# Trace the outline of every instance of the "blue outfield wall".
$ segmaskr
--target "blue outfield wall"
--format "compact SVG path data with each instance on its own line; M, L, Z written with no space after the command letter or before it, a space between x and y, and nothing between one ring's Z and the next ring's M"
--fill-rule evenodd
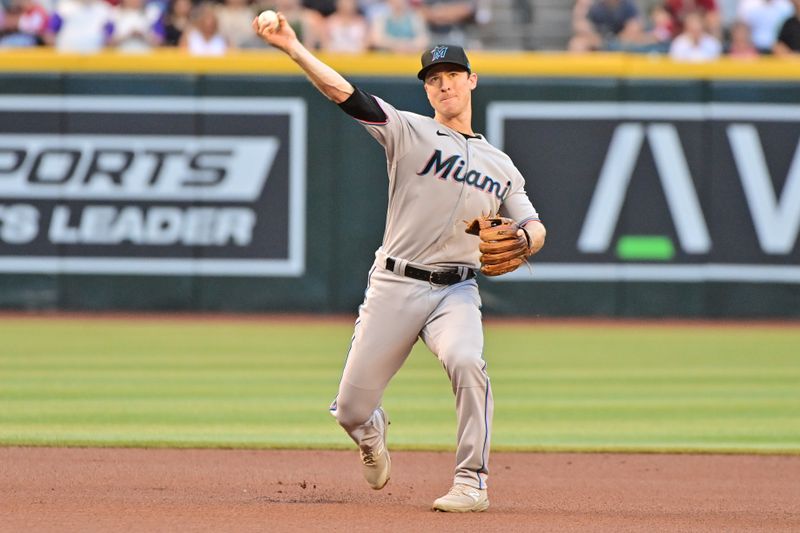
M0 73L0 308L34 310L149 310L354 312L363 297L366 276L383 231L387 198L384 151L360 126L323 98L301 76ZM642 317L800 317L800 105L800 82L674 79L482 77L475 95L474 126L508 153L528 180L527 189L548 228L548 244L528 268L498 279L480 279L485 313L497 315ZM419 83L404 77L353 77L355 83L403 109L427 114L431 112Z

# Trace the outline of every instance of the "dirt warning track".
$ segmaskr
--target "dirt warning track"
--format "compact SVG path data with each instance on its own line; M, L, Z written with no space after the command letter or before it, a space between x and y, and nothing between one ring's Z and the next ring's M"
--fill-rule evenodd
M800 531L800 456L626 454L494 453L492 463L489 512L476 515L450 515L429 511L430 503L448 489L454 460L451 453L419 452L393 452L393 478L383 491L371 491L361 478L356 451L285 451L45 448L0 448L0 531L291 531L412 531L784 531Z

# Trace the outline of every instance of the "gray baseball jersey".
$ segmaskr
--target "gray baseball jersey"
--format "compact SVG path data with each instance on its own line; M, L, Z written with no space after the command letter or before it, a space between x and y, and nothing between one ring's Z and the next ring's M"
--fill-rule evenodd
M474 236L465 233L466 222L480 215L500 214L512 218L521 225L539 218L525 191L525 180L507 155L490 144L482 136L467 137L442 125L432 118L396 109L385 101L376 98L387 117L386 123L376 124L361 121L372 136L382 144L386 151L389 180L389 199L383 250L389 256L403 258L414 263L435 266L450 265L480 268L478 242Z

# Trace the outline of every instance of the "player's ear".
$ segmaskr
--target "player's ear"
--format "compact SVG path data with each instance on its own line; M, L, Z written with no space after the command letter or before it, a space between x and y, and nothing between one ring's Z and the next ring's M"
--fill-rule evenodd
M472 72L469 76L470 87L471 89L475 89L477 85L478 80L478 76L477 73Z

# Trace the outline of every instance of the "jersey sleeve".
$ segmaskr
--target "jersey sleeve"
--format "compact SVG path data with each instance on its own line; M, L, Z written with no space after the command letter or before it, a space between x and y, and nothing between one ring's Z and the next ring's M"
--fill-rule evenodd
M521 227L529 222L534 220L539 221L541 220L537 211L533 205L525 189L525 183L524 179L518 171L514 168L516 175L512 177L512 188L510 192L503 201L500 207L500 214L515 220Z
M368 133L384 147L389 161L395 161L403 157L412 145L412 130L410 122L405 113L396 109L390 104L375 96L356 89L355 93L361 94L355 97L353 102L348 106L347 101L339 106L364 126ZM363 99L370 98L369 102Z
M364 91L357 86L353 86L354 90L352 94L343 102L338 105L345 113L360 121L375 124L385 123L387 118L386 114L373 96Z

